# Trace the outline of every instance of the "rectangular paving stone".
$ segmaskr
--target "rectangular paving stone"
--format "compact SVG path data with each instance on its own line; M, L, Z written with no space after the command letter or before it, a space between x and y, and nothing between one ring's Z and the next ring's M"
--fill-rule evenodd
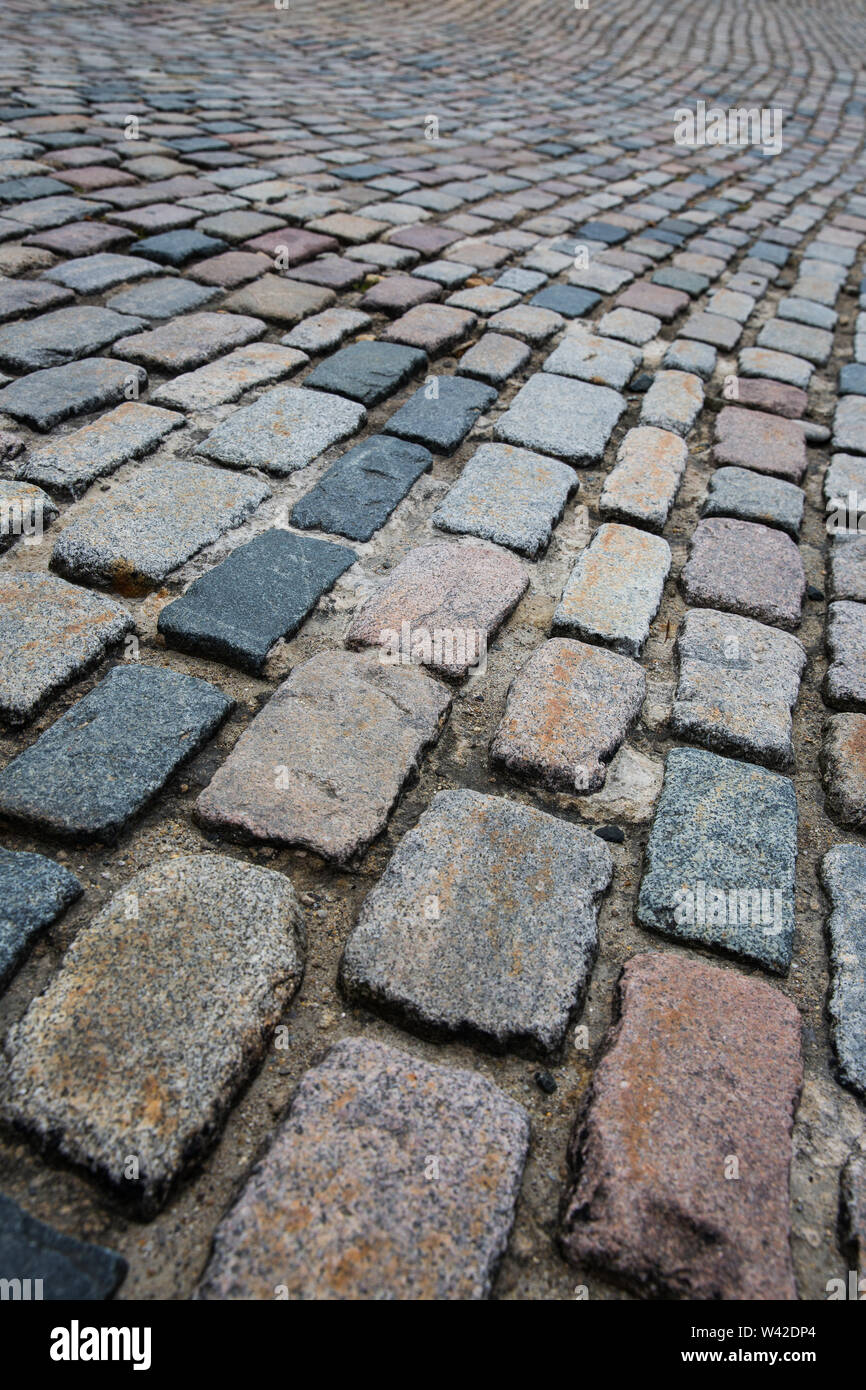
M792 419L800 419L804 414L808 404L808 394L799 388L769 379L755 378L737 378L737 400L741 406L751 406Z
M560 457L578 466L589 465L601 458L610 436L626 405L623 397L613 390L547 372L538 372L516 394L509 408L496 422L495 433L501 440Z
M105 678L0 772L0 814L13 821L55 837L76 840L113 840L131 819L160 791L174 771L205 744L229 713L234 703L207 682L161 668L132 664L114 667Z
M71 291L63 287L42 282L22 279L0 279L0 322L22 318L31 314L70 303L74 297Z
M791 354L799 358L803 358L819 366L826 364L833 349L833 334L823 329L795 323L788 319L778 318L770 320L763 325L756 340L757 346Z
M591 831L503 797L484 796L468 789L438 792L414 829L403 838L379 882L368 895L344 949L338 977L343 991L353 1003L378 1013L423 1036L470 1041L485 1048L541 1058L559 1055L571 1018L585 995L597 947L596 901L610 884L613 867L609 850Z
M814 369L812 364L801 358L764 347L743 348L738 355L738 371L742 376L766 377L780 381L804 390L808 388Z
M74 498L81 496L95 479L113 473L121 464L149 453L171 432L185 423L182 414L129 400L92 423L56 439L46 447L30 453L17 468L17 476L40 484L63 496Z
M97 294L126 282L132 282L157 275L160 268L157 263L140 256L131 256L105 252L67 261L45 272L43 278L83 295Z
M689 296L681 290L646 281L637 281L628 286L616 299L615 306L634 309L654 316L665 322L670 322L689 305Z
M40 854L16 852L0 847L0 988L2 988L23 962L41 932L55 920L69 905L80 897L84 890L80 882L67 868ZM7 1229L2 1223L3 1199L0 1195L0 1270L4 1275L9 1267L3 1265ZM19 1269L15 1277L26 1277Z
M491 743L491 759L513 774L548 787L574 792L597 791L604 785L608 764L639 714L645 696L646 678L640 666L629 658L578 641L556 637L543 643L519 672L509 688L505 712Z
M663 368L692 373L707 381L714 374L717 358L717 350L707 343L679 338L673 341L666 350L662 363Z
M309 361L305 353L268 342L255 342L235 349L213 362L173 378L152 392L150 400L188 412L204 410L239 399L245 392L257 386L268 384L290 375Z
M530 348L518 339L488 331L460 359L457 369L459 375L469 376L496 386L501 386L522 369L531 356Z
M805 472L807 463L805 436L802 428L794 422L766 412L733 406L726 406L716 415L713 460L717 464L732 464L784 479L799 484Z
M296 326L281 342L285 345L311 354L325 352L337 347L348 337L361 332L371 324L370 316L354 309L330 308L308 318Z
M761 981L679 955L644 952L627 963L618 985L618 1017L595 1075L590 1101L572 1136L568 1157L572 1176L561 1215L561 1243L567 1257L582 1268L594 1268L643 1297L694 1300L794 1300L797 1296L792 1259L789 1175L793 1119L803 1075L798 1011L793 1003ZM739 1180L730 1181L732 1157L737 1159Z
M701 311L694 311L679 329L680 336L686 339L693 339L710 344L725 351L732 351L742 334L742 325L735 319L712 313Z
M511 553L487 544L439 542L414 549L388 572L383 582L365 602L351 624L345 641L349 647L380 646L387 661L417 662L450 679L462 679L473 666L482 664L489 641L518 603L530 582L526 569Z
M18 1125L137 1204L143 1216L154 1216L178 1177L200 1159L214 1141L237 1094L264 1057L275 1026L298 987L303 973L303 923L291 884L286 876L215 853L167 856L134 876L78 935L46 991L34 1001L8 1038L9 1072L6 1111ZM128 1177L130 1156L137 1158L137 1177ZM204 683L171 676L208 690Z
M32 1288L39 1287L45 1301L98 1301L110 1299L124 1279L128 1268L126 1260L118 1254L95 1244L80 1241L33 1218L9 1198L0 1193L0 1269L2 1276L30 1282Z
M519 304L493 315L488 321L488 328L493 330L520 338L535 346L545 342L564 326L566 321L562 316L550 310Z
M606 476L598 507L602 516L616 521L633 522L653 532L660 532L664 527L683 477L688 451L684 441L676 434L650 426L642 425L628 431L619 447L615 468Z
M671 562L670 548L667 541L632 527L613 523L603 523L596 531L589 546L581 552L564 589L553 616L553 630L591 642L599 642L627 656L638 656L649 634L650 625L658 610Z
M321 530L345 536L356 541L368 541L384 523L421 475L432 468L433 456L428 450L406 441L380 434L371 436L351 449L332 465L313 488L296 502L291 513L291 524L302 529Z
M797 540L802 522L805 497L802 489L788 482L756 473L752 470L734 467L724 467L715 471L709 479L709 491L701 510L701 516L726 516L778 527Z
M228 530L241 525L262 501L271 495L270 489L260 478L239 476L186 460L175 460L143 470L99 499L82 503L68 513L51 557L51 567L70 579L106 586L126 595L146 594L182 563Z
M369 407L375 405L396 391L427 365L426 354L418 350L393 343L375 341L364 341L348 345L318 364L304 380L304 388L316 388L347 396Z
M206 311L186 315L170 320L154 329L121 339L115 343L114 352L127 359L164 372L182 372L209 362L232 349L246 344L264 335L265 325L261 319L244 315Z
M846 600L837 600L828 605L826 639L829 662L823 688L824 700L828 705L841 710L866 710L866 605Z
M433 281L410 275L392 274L381 279L368 290L360 302L364 310L389 314L393 316L405 314L408 310L424 303L438 299L441 292L439 285Z
M309 315L323 310L335 303L335 294L330 290L319 286L304 284L277 274L267 274L232 293L225 301L225 310L242 315L251 315L258 319L273 320L290 328Z
M420 304L405 313L387 328L382 336L383 340L400 343L423 350L431 356L444 352L467 338L477 322L475 315L464 310L437 304Z
M641 350L628 344L592 334L584 325L571 324L560 342L543 364L543 371L621 390L629 381L642 360Z
M335 237L320 234L305 228L285 227L280 229L266 232L247 241L245 245L255 252L263 253L273 259L278 258L281 266L291 267L309 260L320 253L338 250L339 243Z
M546 287L535 294L527 307L551 311L567 319L580 318L592 311L601 301L601 296L594 292L571 285L554 284Z
M46 431L69 417L116 404L126 398L131 388L137 393L147 383L147 373L142 367L114 359L90 357L66 365L33 372L0 389L0 411L26 422L37 430Z
M161 264L180 267L195 259L214 256L227 250L227 243L191 228L184 228L141 238L130 249L131 254L143 256Z
M842 825L859 830L866 821L866 761L863 754L866 749L866 716L856 713L840 713L828 716L824 725L820 759L827 812Z
M832 535L829 552L828 575L830 592L835 599L866 602L866 535L862 534L861 520L858 512L856 523L860 531L838 532ZM834 516L832 512L828 517L828 530L833 528ZM849 520L843 520L842 525L854 526L853 517Z
M352 653L334 650L322 652L295 668L236 742L230 755L196 803L195 815L204 828L245 839L300 846L343 864L380 834L407 778L417 769L423 752L437 740L452 700L446 688L416 667L384 664L378 652Z
M233 551L229 557L192 582L181 597L161 608L157 629L171 648L224 661L256 675L262 670L270 649L279 639L292 637L339 576L357 560L355 552L344 546L293 534L285 530L271 529Z
M170 318L193 309L197 309L214 298L217 293L216 289L195 284L181 276L171 277L160 276L145 283L127 288L112 296L107 302L107 307L119 313L134 314L148 321Z
M472 535L503 545L535 559L547 546L555 524L561 517L566 501L577 485L573 469L557 460L510 445L500 444L482 444L467 462L461 475L434 512L432 524L452 533Z
M118 314L96 305L58 309L34 318L0 327L0 364L10 370L26 372L63 365L78 358L92 356L124 334L136 331L144 326L144 320Z
M72 257L84 256L101 253L110 247L118 247L129 243L133 238L133 233L127 229L95 221L75 221L33 233L23 238L23 245L36 247Z
M820 870L821 881L830 899L832 910L828 920L832 982L828 1008L840 1080L861 1096L866 1095L866 1035L862 1024L866 1007L866 921L863 904L866 881L866 856L860 844L836 845L823 857Z
M753 523L725 518L709 518L699 522L693 534L688 558L680 579L683 594L689 604L732 612L787 629L799 626L806 585L803 563L797 545L783 532Z
M862 454L866 453L866 400L856 396L848 396L839 400L836 406L833 423L833 446L835 450ZM2 404L2 393L0 393L0 404Z
M292 1299L478 1300L487 1297L509 1237L529 1142L529 1118L524 1110L478 1072L439 1067L370 1039L346 1038L301 1079L286 1120L237 1201L217 1229L212 1254L196 1296L212 1300L272 1298L277 1285ZM437 1156L440 1182L425 1178L431 1154Z
M790 966L794 926L794 877L797 849L797 806L793 783L779 773L697 749L676 748L668 755L663 789L647 847L645 870L637 906L637 920L646 928L758 963L781 974Z
M806 653L797 638L749 619L706 609L686 612L678 637L679 678L671 720L671 733L720 753L740 756L764 765L788 770L793 767L792 715L806 661Z
M238 409L198 446L198 451L223 464L239 468L261 468L278 475L286 475L310 463L329 447L349 437L364 424L367 415L364 407L343 397L299 387L284 386L275 388L261 396L251 405Z
M456 450L482 413L495 403L497 396L495 389L480 382L460 377L442 376L435 378L437 395L428 394L428 385L420 387L383 427L384 432L397 435L441 453L450 454Z
M603 336L622 340L637 346L642 346L657 336L662 325L660 319L655 316L625 308L615 308L602 316L597 325L599 333Z
M684 435L690 431L703 405L704 395L700 377L695 374L680 371L662 370L657 372L642 404L640 416L641 424Z

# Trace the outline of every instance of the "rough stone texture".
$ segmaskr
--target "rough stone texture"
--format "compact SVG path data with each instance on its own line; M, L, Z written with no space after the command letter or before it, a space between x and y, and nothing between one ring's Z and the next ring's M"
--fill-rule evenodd
M845 710L866 709L866 606L851 601L835 601L828 606L826 640L829 662L824 682L823 693L826 703L835 708Z
M258 477L244 478L183 459L144 469L102 499L81 503L68 513L52 554L51 567L69 578L103 585L127 596L146 593L186 560L227 531L242 524L263 500L271 495L269 487Z
M73 295L69 289L41 281L12 280L2 279L0 283L0 322L17 319L29 314L55 308L72 301Z
M834 598L840 600L854 600L861 603L866 602L866 535L852 530L848 533L840 532L833 534L828 557L828 568L829 586ZM858 511L856 525L861 526L860 515ZM853 518L847 523L853 526ZM832 522L832 517L827 519Z
M304 388L315 388L347 396L369 407L373 406L395 392L426 366L426 354L418 350L386 342L366 341L351 344L320 363L304 380Z
M433 523L448 532L472 535L503 545L534 558L547 547L555 524L560 519L567 499L577 485L573 469L557 460L506 444L483 444L466 464L461 475L433 514Z
M514 398L508 410L498 419L495 429L499 439L560 457L577 465L593 463L601 457L612 432L625 407L625 400L613 390L541 371L531 377Z
M806 584L801 555L790 537L780 531L749 522L723 518L713 518L699 522L692 536L689 558L681 573L681 585L687 603L736 613L791 630L799 625Z
M782 480L761 475L749 469L725 467L715 471L709 479L709 492L701 511L702 516L730 516L741 520L779 527L797 540L802 522L805 497L801 488Z
M112 296L107 302L108 308L120 313L137 315L146 320L156 320L167 319L192 309L197 309L217 296L217 290L197 285L181 277L161 277L140 285L136 285Z
M382 335L383 340L400 343L423 350L432 356L442 353L466 339L477 322L475 315L465 310L434 304L419 304L397 319ZM369 300L368 295L363 302L367 305ZM415 279L414 284L424 283Z
M825 364L829 359L833 344L833 333L817 327L811 327L794 322L789 319L776 318L770 320L761 328L756 341L758 346L791 354L820 366Z
M160 269L159 265L140 256L128 256L107 252L100 254L83 256L54 267L46 272L43 278L58 283L80 294L92 294L99 293L118 285L157 275ZM183 285L183 281L178 280L172 283ZM130 309L130 313L136 314L138 310Z
M161 610L157 627L170 647L224 661L256 674L261 671L271 647L281 638L293 635L339 576L357 560L353 550L332 543L275 529L260 534L192 583L182 596Z
M690 431L703 405L704 394L699 375L667 370L658 372L643 401L640 417L641 424L685 435Z
M15 852L0 847L0 965L0 988L4 985L21 963L40 932L52 922L83 893L83 886L67 868L39 854ZM7 1272L2 1267L2 1236L0 1236L0 1278Z
M203 1299L273 1299L275 1288L285 1289L287 1298L305 1300L478 1300L487 1296L510 1233L529 1141L527 1112L477 1072L439 1067L369 1039L343 1039L301 1081L286 1120L235 1204L216 1231L212 1256L197 1293ZM427 1180L430 1154L437 1157L440 1181Z
M742 324L735 319L709 312L697 311L691 314L680 329L681 337L707 343L727 352L734 348L742 334Z
M463 678L471 668L484 662L488 642L513 610L529 584L527 568L509 552L487 544L440 542L411 551L388 575L355 616L345 640L350 647L380 646L384 657L404 663L417 662L454 681Z
M16 322L0 328L0 364L10 370L25 372L65 365L75 359L91 356L125 334L132 333L145 326L143 320L119 314L100 307L83 306L59 309L28 320Z
M716 464L731 464L749 468L797 483L801 481L807 465L806 445L802 428L794 422L761 411L725 406L716 417L713 459Z
M562 1249L576 1264L600 1268L643 1297L701 1300L793 1300L797 1296L790 1248L789 1173L793 1120L802 1081L800 1021L795 1005L763 982L677 955L641 954L627 963L619 984L619 1016L594 1076L591 1099L573 1134L569 1155L574 1178L564 1204L561 1227ZM739 1180L729 1180L731 1155L739 1160Z
M509 799L456 790L438 793L416 827L403 838L382 877L367 898L344 950L340 970L341 987L351 1000L381 1013L426 1036L469 1039L495 1051L509 1050L539 1058L559 1054L570 1020L585 993L597 947L596 900L609 885L614 867L609 851L592 832Z
M688 453L685 442L676 434L650 426L640 426L628 431L620 445L613 470L607 475L599 502L599 510L602 515L616 520L636 523L655 533L663 529L682 480Z
M32 372L0 389L0 411L26 422L37 430L46 431L69 417L116 404L127 398L130 386L137 392L147 383L147 373L142 367L111 359L92 357L62 366Z
M676 289L645 281L639 281L633 283L617 296L615 303L617 307L634 309L656 317L666 322L671 321L690 304L688 294Z
M849 451L862 454L866 453L866 400L857 396L845 396L837 402L833 424L833 448L842 451ZM2 404L2 397L4 393L0 393L0 404Z
M519 672L509 688L505 712L491 743L491 758L513 773L552 788L574 791L598 791L604 784L608 764L640 712L647 686L644 672L632 659L566 638L552 638L541 645Z
M202 312L178 317L146 332L123 338L115 343L114 350L118 355L151 368L167 372L182 372L209 362L224 353L263 335L265 326L261 319L237 314Z
M624 340L637 346L641 346L656 337L662 325L660 319L652 315L625 308L617 308L603 315L598 324L598 328L601 335Z
M737 380L737 401L744 406L753 406L792 419L796 419L804 415L808 402L808 394L799 388L775 381L759 378L745 378Z
M318 353L328 351L339 346L346 338L367 328L371 321L369 315L353 309L333 308L314 315L299 324L281 340L284 345L310 353Z
M23 537L26 544L39 545L43 531L59 514L56 506L45 492L29 483L13 481L0 477L0 555ZM2 436L0 436L0 449L2 449Z
M461 357L457 370L459 375L469 376L496 385L502 385L525 365L531 354L527 345L517 339L496 333L490 332L483 335L478 342Z
M829 717L825 723L821 757L827 810L842 824L860 830L866 823L866 716L854 713L841 713Z
M125 1259L114 1252L97 1245L77 1240L35 1219L7 1197L0 1193L0 1278L30 1280L32 1290L40 1280L41 1296L46 1301L99 1301L109 1299L123 1281L128 1269Z
M436 379L436 395L431 395L427 385L420 387L409 399L384 425L385 431L442 453L452 454L471 429L480 415L496 401L496 390L479 382L457 377L444 376Z
M829 897L832 911L828 921L832 986L828 1002L828 1010L840 1079L862 1097L866 1095L866 913L864 909L864 891L866 887L866 852L859 844L844 844L833 847L821 860L821 879Z
M12 1120L152 1213L162 1204L175 1178L202 1156L215 1138L234 1097L263 1056L273 1029L303 977L303 924L290 881L279 873L214 854L171 856L134 876L77 937L49 986L7 1036L9 1078L4 1110ZM129 1155L138 1158L138 1178L130 1179L123 1172Z
M659 607L671 562L670 548L666 540L618 523L604 523L597 530L589 546L582 551L567 582L553 617L554 629L591 642L600 642L628 656L638 656L649 634L650 625Z
M284 475L306 466L326 449L355 433L366 420L366 411L362 405L325 392L307 390L302 387L284 386L267 392L250 405L236 411L198 446L200 452L223 464L239 468L261 468L278 475Z
M0 717L15 725L30 720L46 700L101 659L105 652L135 628L132 617L121 604L49 574L6 571L0 572Z
M130 400L90 424L57 439L50 445L30 454L17 470L17 476L40 484L66 497L79 498L97 478L111 474L122 464L151 452L171 432L185 423L183 415Z
M741 350L738 359L738 370L741 375L747 377L769 377L804 390L808 388L814 369L812 365L800 358L766 348L753 347Z
M432 467L433 457L425 448L384 435L373 435L351 449L329 468L316 485L295 504L291 514L291 524L303 529L316 529L342 535L357 541L367 542L385 522L419 477Z
M716 349L709 344L686 339L676 339L666 350L662 364L664 368L695 374L704 380L708 380L714 372L717 359Z
M575 324L569 327L560 344L544 362L542 370L567 377L574 377L592 384L607 386L619 390L625 386L641 362L642 356L641 350L619 341L593 335L582 325Z
M539 345L547 340L567 322L560 314L548 309L520 304L493 315L489 320L487 325L489 329L523 338L532 345Z
M679 678L671 719L672 734L721 753L736 755L772 767L789 768L793 767L792 717L807 656L798 638L747 618L701 609L687 612L678 636Z
M239 399L244 393L257 386L269 384L293 373L309 361L306 353L269 343L252 343L236 349L216 361L175 377L151 393L151 401L189 412L207 409Z
M291 328L305 317L329 308L335 301L335 294L329 289L304 283L275 274L268 274L232 293L225 302L225 308L233 314L251 315L256 319L272 320Z
M854 1154L846 1165L841 1178L841 1216L844 1229L844 1242L851 1254L853 1262L861 1280L866 1277L866 1156Z
M790 965L794 927L794 877L797 852L797 805L793 782L778 773L698 749L674 748L667 757L664 786L646 850L646 864L637 904L637 920L648 929L755 962L783 974Z
M378 653L327 651L295 667L241 737L196 804L196 817L208 829L281 844L300 845L328 859L345 862L379 835L407 777L417 768L424 750L437 739L452 702L446 688L415 667L395 667L382 662Z

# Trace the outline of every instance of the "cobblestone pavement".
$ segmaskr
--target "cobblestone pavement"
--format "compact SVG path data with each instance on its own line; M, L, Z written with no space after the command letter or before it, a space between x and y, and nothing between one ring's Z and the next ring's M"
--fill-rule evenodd
M866 96L859 3L454 2L63 4L45 25L22 0L5 0L0 64L0 818L3 1277L44 1277L55 1297L815 1298L866 1261L866 538Z

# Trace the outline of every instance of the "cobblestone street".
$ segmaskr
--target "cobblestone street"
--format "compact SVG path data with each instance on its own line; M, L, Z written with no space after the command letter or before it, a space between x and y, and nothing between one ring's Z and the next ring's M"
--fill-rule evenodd
M866 1264L866 80L861 0L669 0L416 0L63 3L45 24L25 0L1 0L0 83L0 1279L44 1279L46 1299L824 1300Z

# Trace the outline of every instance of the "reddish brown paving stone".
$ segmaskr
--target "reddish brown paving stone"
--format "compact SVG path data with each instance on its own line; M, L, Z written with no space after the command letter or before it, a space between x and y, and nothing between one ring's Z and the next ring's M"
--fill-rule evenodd
M806 587L805 574L799 550L790 537L781 531L754 523L725 518L710 518L699 522L693 534L689 557L681 575L682 590L687 602L697 606L732 612L787 629L797 628L801 620L801 609Z
M416 225L399 229L388 236L387 241L392 244L418 251L424 254L436 254L461 239L459 234L439 226Z
M112 167L93 165L62 171L55 171L53 177L81 190L93 191L121 184L138 184L136 176Z
M231 289L256 278L267 272L272 267L272 259L261 253L232 250L199 262L187 271L188 277L200 283Z
M737 384L737 402L743 406L758 407L763 410L792 419L803 417L808 401L808 394L799 388L780 382L758 378L739 378Z
M643 281L638 281L628 286L614 301L616 306L634 309L649 314L669 323L690 304L689 294Z
M383 340L396 342L419 348L432 355L445 351L465 338L476 325L476 316L467 311L436 304L421 304L411 309L399 318L381 335Z
M392 315L399 315L416 306L437 299L441 296L441 286L433 281L406 275L394 274L385 277L368 290L361 301L362 308L372 312L382 312Z
M646 688L646 677L640 666L630 658L566 638L552 638L541 645L516 676L508 692L506 708L491 745L491 758L513 773L552 788L573 791L598 791L604 784L608 764L641 710Z
M127 229L97 222L73 222L65 225L34 233L24 238L22 244L47 250L72 257L76 257L117 248L133 240L133 233Z
M605 518L637 523L656 533L663 529L683 477L688 451L684 440L677 434L650 426L639 426L627 432L620 445L613 470L606 476L598 510Z
M355 286L369 274L378 270L374 264L336 255L325 255L304 264L293 270L286 272L289 279L314 285L318 285L338 291Z
M842 713L829 716L825 723L821 755L821 764L828 811L844 826L861 830L866 824L866 715L854 713Z
M340 244L335 237L295 228L285 228L281 230L267 232L243 243L244 248L256 252L263 253L271 258L272 262L278 257L281 266L290 267L311 259L324 252L337 251Z
M713 458L714 464L732 464L748 468L796 483L800 483L807 466L806 442L802 427L792 421L762 411L725 406L716 417Z
M620 1016L594 1076L591 1100L571 1139L569 1158L575 1177L563 1209L561 1242L566 1256L577 1264L598 1268L643 1296L711 1300L792 1300L797 1297L790 1248L789 1172L793 1118L802 1080L799 1015L794 1004L764 982L699 962L679 953L658 952L638 956L627 963L619 984Z
M483 662L489 640L513 610L529 584L527 568L508 551L486 543L440 542L411 551L388 575L380 589L369 598L355 618L346 639L348 647L379 646L394 660L413 661L451 679L461 679L470 668Z
M242 735L195 805L196 818L207 828L223 834L301 846L341 863L369 844L384 827L406 779L417 768L424 750L437 739L452 702L448 689L416 667L384 664L379 652L326 651L297 666Z

